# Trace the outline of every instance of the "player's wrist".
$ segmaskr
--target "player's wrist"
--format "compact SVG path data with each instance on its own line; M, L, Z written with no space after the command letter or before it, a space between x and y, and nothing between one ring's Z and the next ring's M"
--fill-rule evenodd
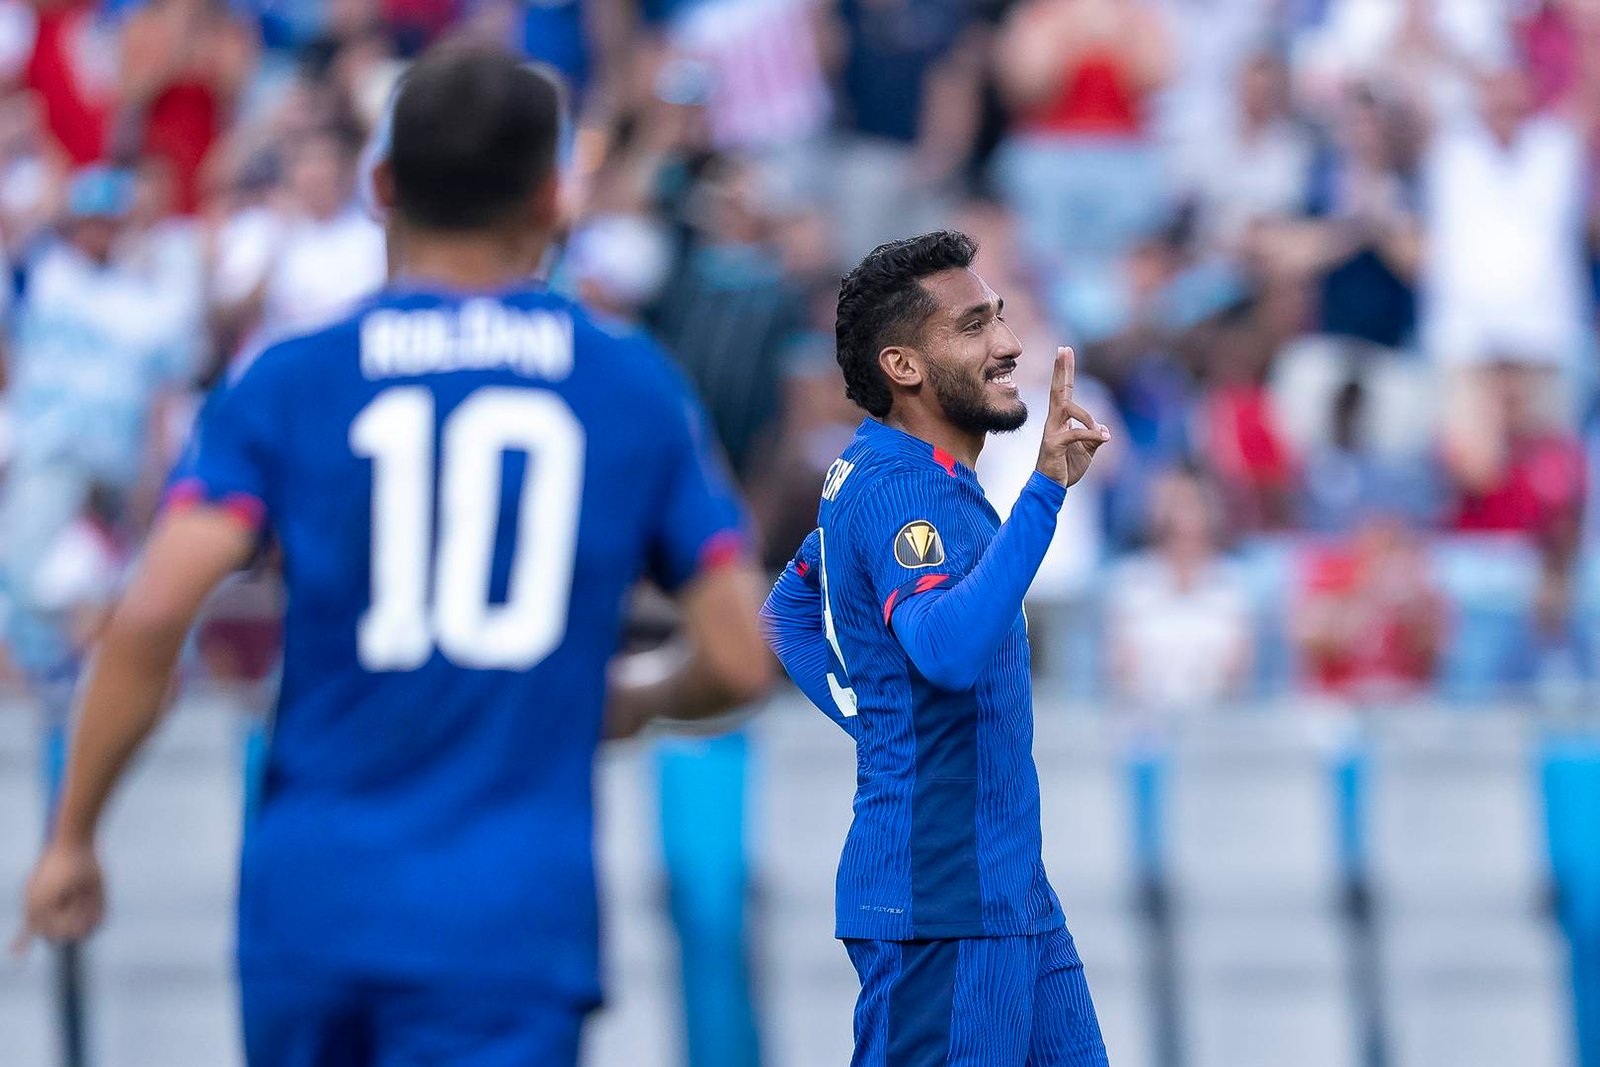
M1060 479L1042 469L1036 469L1025 486L1024 492L1035 493L1054 508L1059 508L1063 502L1069 486L1064 479Z

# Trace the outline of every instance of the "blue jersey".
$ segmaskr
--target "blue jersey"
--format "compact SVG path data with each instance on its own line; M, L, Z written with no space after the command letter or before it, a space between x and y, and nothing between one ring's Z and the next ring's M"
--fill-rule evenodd
M1062 913L1041 861L1038 780L1033 760L1030 661L1025 620L1019 610L996 653L970 688L956 691L937 687L917 671L893 632L894 611L913 597L957 583L981 557L1001 524L972 471L923 441L869 418L828 473L820 507L818 552L824 626L837 669L827 683L833 703L857 741L859 773L853 821L841 858L837 886L837 936L851 939L910 940L1045 933L1063 925Z
M269 349L206 410L174 487L177 496L219 502L260 525L282 549L287 605L283 675L257 813L246 834L240 889L240 956L243 969L426 979L510 979L586 1005L598 997L596 896L592 849L592 761L601 732L607 663L618 641L626 593L642 574L672 589L741 546L743 516L687 385L647 339L602 326L567 300L533 289L490 298L404 290L382 294L345 321Z

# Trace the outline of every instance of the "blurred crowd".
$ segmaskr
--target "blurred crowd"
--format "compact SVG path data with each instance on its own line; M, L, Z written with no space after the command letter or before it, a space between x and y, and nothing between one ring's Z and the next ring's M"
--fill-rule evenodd
M164 476L204 395L275 336L328 321L385 281L384 235L362 190L362 159L407 58L444 37L495 39L563 72L575 114L566 149L568 232L549 268L552 281L611 316L647 324L696 382L750 501L769 565L781 565L814 522L821 475L858 423L832 360L832 311L839 274L878 242L945 225L968 231L1026 353L1018 377L1042 414L1055 345L1077 346L1082 400L1116 438L1070 499L1029 607L1040 671L1052 693L1168 713L1296 692L1341 702L1530 691L1567 699L1592 678L1589 487L1597 386L1595 294L1600 284L1600 2L1584 0L335 0L0 0L0 248L5 258L0 574L10 669L35 680L70 671L158 504ZM991 441L979 468L1002 515L1034 464L1037 436L1029 428ZM257 656L245 639L220 641L217 671L250 671Z

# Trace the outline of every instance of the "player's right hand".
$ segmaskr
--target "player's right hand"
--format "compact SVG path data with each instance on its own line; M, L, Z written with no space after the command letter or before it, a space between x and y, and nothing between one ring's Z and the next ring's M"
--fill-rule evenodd
M1098 448L1110 438L1109 430L1073 400L1075 376L1075 353L1071 347L1060 347L1055 360L1048 415L1044 427L1036 470L1048 477L1069 488L1083 477Z
M56 943L81 940L94 931L104 917L105 903L102 871L92 846L53 842L45 848L28 880L25 891L23 925L11 947L14 954L24 954L35 936Z

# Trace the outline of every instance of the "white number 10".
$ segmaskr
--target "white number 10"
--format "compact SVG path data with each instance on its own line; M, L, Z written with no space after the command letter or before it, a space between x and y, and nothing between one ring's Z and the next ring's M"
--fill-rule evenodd
M355 418L349 434L354 453L373 460L371 571L371 602L357 623L357 651L362 666L371 671L404 671L423 666L435 648L459 667L526 671L553 652L565 635L573 574L584 464L584 431L571 409L554 394L510 388L483 388L465 398L446 418L440 431L438 487L432 485L435 406L431 391L421 386L400 386L382 392ZM526 452L507 595L503 604L489 603L492 564L501 508L503 455L510 450ZM437 548L430 542L437 496Z

